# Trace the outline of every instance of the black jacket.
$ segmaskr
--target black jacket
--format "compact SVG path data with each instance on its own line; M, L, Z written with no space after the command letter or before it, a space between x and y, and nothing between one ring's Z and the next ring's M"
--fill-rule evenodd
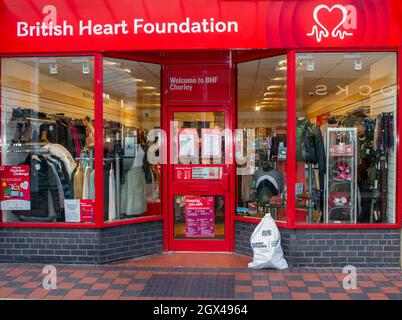
M323 190L324 186L324 178L326 170L326 160L324 144L322 135L321 131L318 126L317 126L306 119L297 121L296 140L296 155L297 161L302 162L310 163L318 165L320 182L320 189Z
M60 206L59 193L57 186L57 178L48 164L46 159L41 154L30 154L22 164L29 165L30 167L30 184L31 210L14 210L13 214L17 216L21 221L34 221L38 222L43 221L54 221L55 219L49 216L49 200L51 200L52 205L56 214L57 221L64 221L64 214ZM51 194L51 199L48 198Z

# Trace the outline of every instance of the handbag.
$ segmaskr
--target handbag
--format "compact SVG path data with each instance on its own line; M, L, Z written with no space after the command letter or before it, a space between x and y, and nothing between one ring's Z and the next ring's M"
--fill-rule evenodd
M350 197L349 193L345 191L334 191L329 194L329 199L332 206L347 206L349 205L351 200Z

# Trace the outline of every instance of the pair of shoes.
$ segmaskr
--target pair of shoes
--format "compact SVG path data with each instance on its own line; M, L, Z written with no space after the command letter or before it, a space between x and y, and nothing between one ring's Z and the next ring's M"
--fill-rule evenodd
M339 175L333 178L336 181L351 181L352 179L351 174L345 173L346 172L341 172Z
M14 136L11 140L12 143L21 143L19 142L25 143L31 141L33 133L31 125L29 121L28 121L24 123L20 122L17 122L16 130Z
M352 179L351 172L351 168L347 166L345 166L339 165L337 168L332 170L333 175L333 179L336 181L351 181Z

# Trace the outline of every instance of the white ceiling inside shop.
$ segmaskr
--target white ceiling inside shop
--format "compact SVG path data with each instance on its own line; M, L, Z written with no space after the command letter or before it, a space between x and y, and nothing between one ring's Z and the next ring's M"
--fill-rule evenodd
M286 101L286 55L267 58L255 60L238 64L238 106L239 110L250 111L254 110L259 106L261 111L285 111Z
M117 100L124 100L124 103L134 105L138 108L143 109L151 109L160 107L160 65L135 61L118 59L104 58L104 90L105 96ZM94 65L93 58L89 57L46 57L42 58L21 58L20 61L31 66L39 69L40 73L52 78L73 84L75 86L90 91L94 92ZM51 74L50 67L55 64L57 65L57 73ZM83 73L83 64L87 63L89 68L87 73Z
M305 108L317 102L325 96L340 92L347 90L348 85L359 79L367 78L366 84L370 84L370 69L373 64L380 60L385 58L390 53L357 53L353 54L349 53L317 53L313 54L298 54L297 59L297 71L296 75L297 97L297 107L301 108ZM309 60L314 60L314 70L308 72L306 68ZM362 60L362 70L355 70L355 60ZM325 95L318 94L320 91L325 93Z

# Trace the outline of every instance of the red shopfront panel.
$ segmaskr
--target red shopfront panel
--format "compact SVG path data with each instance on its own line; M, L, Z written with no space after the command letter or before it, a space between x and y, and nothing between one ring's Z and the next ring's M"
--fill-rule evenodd
M0 30L2 37L0 44L0 53L22 53L91 51L175 50L251 48L255 49L308 48L383 47L400 46L401 4L399 0L317 0L307 1L295 0L287 1L266 0L234 1L216 0L202 1L188 0L154 1L130 0L115 1L101 0L57 0L53 1L8 0L0 2Z

